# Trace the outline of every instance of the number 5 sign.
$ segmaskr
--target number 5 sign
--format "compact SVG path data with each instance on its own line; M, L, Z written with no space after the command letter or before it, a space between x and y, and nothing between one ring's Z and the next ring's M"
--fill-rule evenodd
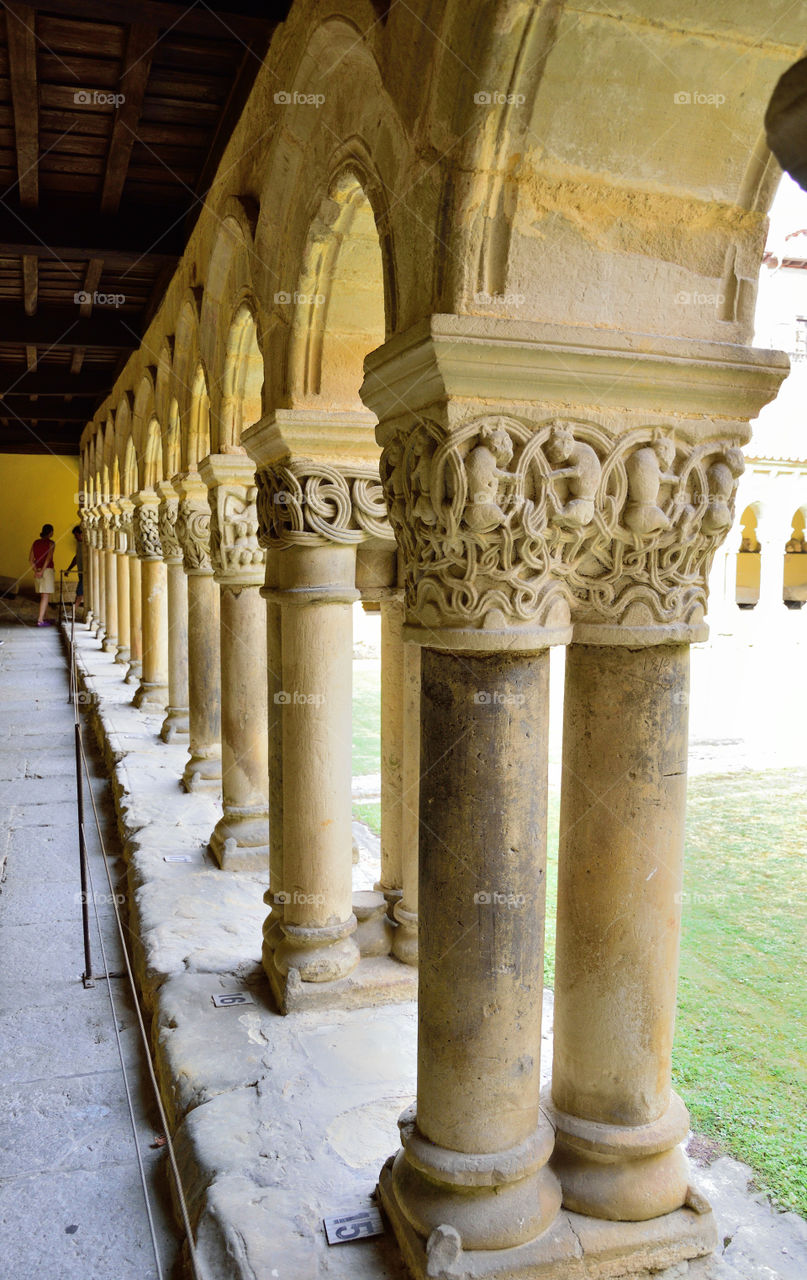
M330 1217L323 1219L327 1240L330 1245L342 1243L365 1237L383 1234L384 1230L380 1212L373 1207L353 1213Z

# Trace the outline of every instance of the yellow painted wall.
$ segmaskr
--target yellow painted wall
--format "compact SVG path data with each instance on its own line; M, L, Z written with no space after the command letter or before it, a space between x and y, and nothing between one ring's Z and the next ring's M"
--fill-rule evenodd
M50 523L54 526L53 538L56 545L54 563L56 571L66 569L75 552L75 543L71 530L78 521L77 495L79 486L77 458L49 455L0 454L0 577L20 581L20 589L33 593L34 581L28 558L31 543L38 537L43 524Z

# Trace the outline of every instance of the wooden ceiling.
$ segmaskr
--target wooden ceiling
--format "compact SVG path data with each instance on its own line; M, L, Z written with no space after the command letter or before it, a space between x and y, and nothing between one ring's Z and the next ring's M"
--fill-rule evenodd
M207 190L275 30L290 6L270 0L123 0L48 0L28 5L9 0L0 6L0 452L77 453L81 431L113 384L156 309L200 211Z

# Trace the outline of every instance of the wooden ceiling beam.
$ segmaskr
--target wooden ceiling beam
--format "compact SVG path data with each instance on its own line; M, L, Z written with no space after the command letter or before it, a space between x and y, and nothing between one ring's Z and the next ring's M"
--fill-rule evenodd
M41 367L33 377L25 372L23 366L0 363L0 397L13 405L18 398L22 400L32 396L61 398L69 395L96 400L109 392L115 379L95 373L85 373L79 378L73 378L66 370Z
M107 218L82 205L71 206L71 201L60 202L60 209L28 211L0 200L0 257L31 256L64 260L103 258L110 268L125 269L138 262L159 267L176 263L184 248L183 224L190 202L189 197L187 207L163 209L151 205L142 207L125 204L123 210L114 217Z
M38 200L39 124L38 78L36 53L35 12L32 6L9 1L5 3L10 85L16 144L19 198L23 208L36 208Z
M78 347L128 351L136 349L142 337L139 316L125 315L111 307L96 310L90 319L82 317L78 306L40 308L36 316L30 317L22 314L18 302L4 302L0 303L0 333L5 334L5 342L12 341L31 349L35 353L37 347Z
M31 7L73 19L122 24L143 23L155 26L161 31L171 30L213 39L233 38L246 39L273 27L285 19L290 7L290 0L222 0L213 3L194 6L175 0L117 0L113 7L108 0L35 0Z
M155 47L159 39L159 28L143 23L133 23L129 30L118 92L122 100L116 111L107 159L106 170L101 199L101 213L107 215L117 214L121 201L139 121L141 116Z

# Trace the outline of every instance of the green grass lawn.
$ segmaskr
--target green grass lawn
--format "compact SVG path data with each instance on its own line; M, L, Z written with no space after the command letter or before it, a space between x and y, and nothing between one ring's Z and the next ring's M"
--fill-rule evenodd
M673 1063L674 1083L690 1109L693 1128L713 1138L719 1147L751 1165L759 1186L783 1205L807 1216L807 1027L804 964L807 938L807 770L702 777L691 780L689 788L679 1000ZM378 668L357 670L354 697L354 773L374 773L379 769ZM548 819L549 847L546 955L546 981L553 985L559 797L551 794ZM355 815L378 832L381 805L362 801L354 806Z

